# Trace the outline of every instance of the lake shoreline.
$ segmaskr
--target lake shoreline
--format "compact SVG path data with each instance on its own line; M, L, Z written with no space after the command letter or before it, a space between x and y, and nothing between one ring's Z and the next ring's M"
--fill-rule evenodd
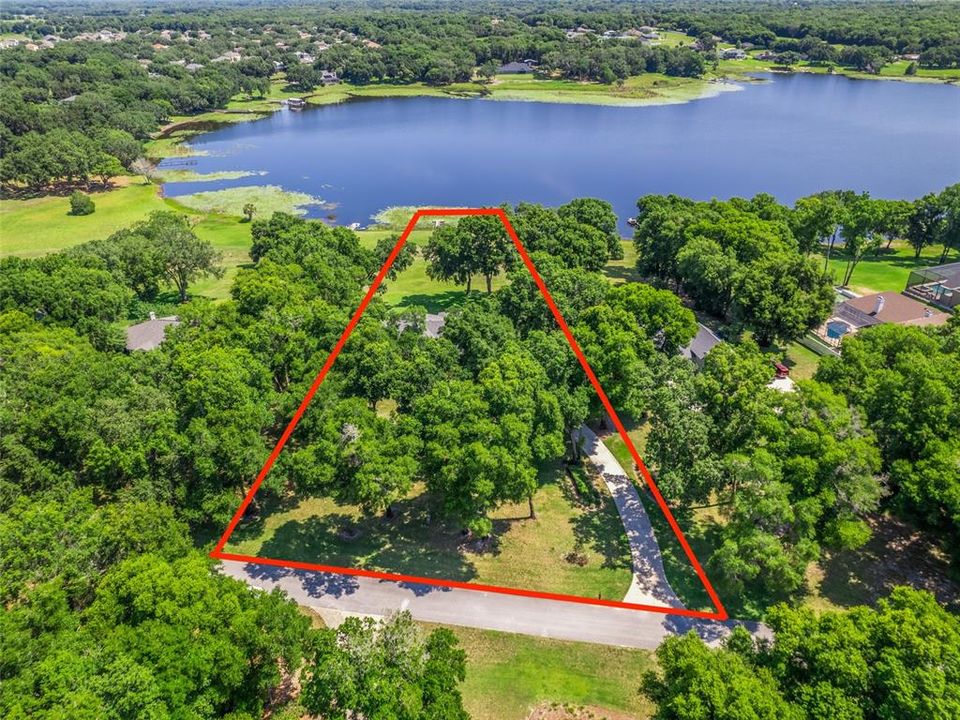
M713 98L725 92L742 90L744 84L769 81L757 75L783 76L797 75L841 77L854 81L881 80L923 85L946 85L960 87L958 79L917 76L886 76L842 70L829 73L825 68L801 67L786 70L773 67L727 67L702 78L669 77L653 73L627 78L623 86L565 80L534 79L529 76L499 77L490 84L462 83L444 86L432 86L421 83L405 84L376 83L360 86L343 83L324 87L299 95L276 84L271 97L231 101L230 107L179 118L161 128L147 145L146 156L157 161L170 157L188 157L195 154L184 144L189 138L221 128L225 125L262 119L284 108L289 97L301 97L309 106L322 106L373 98L436 97L454 99L606 106L611 107L651 107L680 104Z

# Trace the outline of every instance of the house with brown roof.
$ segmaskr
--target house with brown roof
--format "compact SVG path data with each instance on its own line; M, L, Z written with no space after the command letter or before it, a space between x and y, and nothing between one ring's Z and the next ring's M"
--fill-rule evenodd
M820 339L833 346L838 346L845 336L857 332L863 328L885 323L924 326L945 324L949 319L950 315L900 293L887 292L851 298L836 305L831 316L816 332Z

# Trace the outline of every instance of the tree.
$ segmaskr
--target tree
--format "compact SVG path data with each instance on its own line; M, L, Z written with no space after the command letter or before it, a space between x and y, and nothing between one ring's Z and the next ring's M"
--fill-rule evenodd
M871 250L879 249L883 237L879 232L883 225L883 216L884 208L878 203L870 198L866 192L847 203L845 220L843 225L844 251L847 262L841 285L846 286L850 283L854 270L864 256Z
M939 235L942 231L943 223L943 211L936 195L931 193L916 201L913 212L909 218L907 226L907 238L915 253L915 258L919 259L924 248L936 242Z
M943 213L943 221L941 226L938 240L942 243L943 247L939 262L945 263L951 249L960 249L960 183L947 187L940 195L938 199Z
M465 284L467 293L470 292L474 267L470 248L462 242L463 236L457 232L456 226L444 225L435 229L424 248L424 256L427 262L427 275L434 280L452 281L461 284Z
M71 215L79 216L93 214L95 210L95 203L89 196L79 191L74 191L70 197Z
M835 243L842 218L843 208L837 193L826 192L797 200L791 219L791 225L801 251L807 256L817 249L825 240L829 239L828 257Z
M256 208L254 204L249 202L244 204L242 211L245 218L246 222L252 222L255 211L256 213Z
M657 349L667 354L676 353L693 339L697 332L698 326L693 312L683 306L679 298L672 292L665 290L659 290L642 283L626 283L610 289L607 295L607 304L613 308L621 308L629 313Z
M774 253L752 263L741 269L734 278L733 311L734 318L753 330L757 342L765 346L776 340L788 341L796 339L825 320L833 306L834 298L829 279L817 269L812 261L801 256L784 253Z
M697 237L688 242L677 254L678 274L684 290L688 294L696 301L698 306L718 317L725 317L732 303L733 281L738 264L735 254L732 249L725 250L716 242L707 238Z
M801 720L804 716L803 711L786 700L779 688L776 678L768 671L756 669L746 658L726 647L711 651L695 633L691 632L683 636L668 637L656 651L660 671L650 671L645 675L641 692L656 704L655 720Z
M466 672L465 655L453 633L445 628L436 629L426 636L416 627L408 611L390 617L378 623L371 619L348 618L339 628L322 631L311 654L312 662L305 674L302 696L303 705L310 713L334 720L382 717L400 720L468 720L459 689Z
M181 302L186 302L189 284L203 276L221 277L224 271L220 264L221 254L214 249L210 242L199 239L192 229L186 217L169 211L154 211L147 219L132 228L133 232L140 234L154 242L159 249L164 269L164 275L176 288Z
M898 586L874 608L856 607L846 611L817 613L806 607L775 606L765 618L773 633L772 641L755 641L743 628L735 629L719 648L711 649L693 633L667 639L656 652L660 670L646 674L641 692L657 704L657 720L758 720L766 718L848 718L852 720L880 720L887 718L947 720L960 713L960 622L928 593Z
M417 256L418 249L417 244L407 241L396 256L387 274L388 280L396 280L399 274L410 267ZM377 266L374 272L378 271L386 262L399 239L398 235L392 235L378 240L374 252Z

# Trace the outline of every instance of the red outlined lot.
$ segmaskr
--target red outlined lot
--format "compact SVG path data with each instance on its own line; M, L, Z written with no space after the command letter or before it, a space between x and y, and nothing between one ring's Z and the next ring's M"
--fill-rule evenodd
M640 456L619 417L603 389L503 210L498 208L471 208L467 209L421 209L414 214L374 280L259 473L211 554L213 558L273 566L451 588L455 588L611 607L714 620L728 620L728 614ZM712 612L615 601L466 582L317 564L224 552L225 546L313 398L419 220L426 217L463 216L469 215L495 216L500 219L526 267L542 294L551 312L640 471L654 499L667 520L688 559L704 586L715 608Z

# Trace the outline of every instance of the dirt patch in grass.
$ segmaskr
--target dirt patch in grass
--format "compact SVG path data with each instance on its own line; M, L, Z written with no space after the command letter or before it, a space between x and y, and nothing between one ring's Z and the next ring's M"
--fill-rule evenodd
M929 591L943 604L960 611L960 583L951 578L949 556L930 535L891 515L876 515L868 518L874 536L864 547L854 551L825 552L820 562L811 566L807 575L811 593L807 603L819 609L836 609L862 604L872 604L889 593L895 585L904 585Z
M527 720L636 720L638 716L593 706L579 706L561 705L554 702L536 707L528 716Z

